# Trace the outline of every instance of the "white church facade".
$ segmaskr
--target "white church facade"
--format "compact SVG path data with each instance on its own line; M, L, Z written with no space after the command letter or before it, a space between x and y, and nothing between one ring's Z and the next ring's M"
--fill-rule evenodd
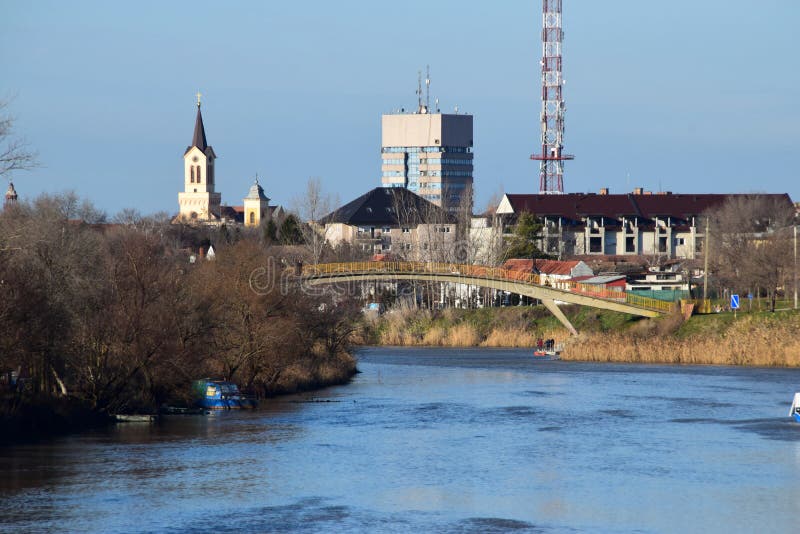
M179 212L172 222L188 224L240 224L257 227L271 219L275 220L283 218L283 209L279 206L271 206L257 177L241 206L222 206L221 192L216 191L216 175L215 171L217 155L207 141L201 109L200 96L198 92L197 111L192 143L184 152L184 190L178 193Z

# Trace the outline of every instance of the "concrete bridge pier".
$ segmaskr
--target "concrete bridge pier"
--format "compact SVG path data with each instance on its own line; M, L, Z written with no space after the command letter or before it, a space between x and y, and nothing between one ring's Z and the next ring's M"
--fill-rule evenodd
M540 299L543 304L570 332L574 336L578 335L577 331L555 302L553 299Z

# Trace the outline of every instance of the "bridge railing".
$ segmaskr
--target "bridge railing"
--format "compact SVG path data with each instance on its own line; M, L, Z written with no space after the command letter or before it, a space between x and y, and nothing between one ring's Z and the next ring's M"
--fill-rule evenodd
M514 281L526 284L550 287L592 297L626 303L638 307L660 312L667 313L673 309L673 303L629 293L620 287L612 287L543 277L539 274L493 267L439 262L382 261L378 262L356 262L304 265L302 271L303 277L371 273L415 273L452 275L486 279Z

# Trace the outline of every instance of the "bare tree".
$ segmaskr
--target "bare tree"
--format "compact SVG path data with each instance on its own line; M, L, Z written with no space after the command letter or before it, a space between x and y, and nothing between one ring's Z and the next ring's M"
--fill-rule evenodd
M721 206L708 211L711 246L710 268L720 284L734 292L752 292L757 298L763 294L770 300L770 308L774 311L777 293L784 285L792 271L791 238L791 227L794 217L794 211L790 203L782 201L782 197L770 195L739 195L731 197Z
M37 154L29 149L29 145L24 139L17 137L14 133L14 128L15 118L7 112L9 101L7 100L0 100L0 176L9 177L12 172L18 170L28 170L37 166Z
M305 195L295 198L293 202L296 211L302 219L303 223L300 227L305 244L308 249L314 265L319 263L326 248L324 229L317 222L331 211L333 202L330 195L324 194L321 183L320 178L308 178Z

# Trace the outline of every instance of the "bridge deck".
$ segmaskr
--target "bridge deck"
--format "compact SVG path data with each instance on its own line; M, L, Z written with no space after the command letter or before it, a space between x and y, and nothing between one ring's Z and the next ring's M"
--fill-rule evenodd
M611 288L566 280L542 285L542 278L537 274L485 266L444 263L382 261L375 262L332 263L303 266L302 277L313 283L329 283L334 281L379 280L403 279L410 280L428 280L484 286L512 292L545 300L555 300L651 317L671 312L674 307L673 303L631 294L620 288Z

